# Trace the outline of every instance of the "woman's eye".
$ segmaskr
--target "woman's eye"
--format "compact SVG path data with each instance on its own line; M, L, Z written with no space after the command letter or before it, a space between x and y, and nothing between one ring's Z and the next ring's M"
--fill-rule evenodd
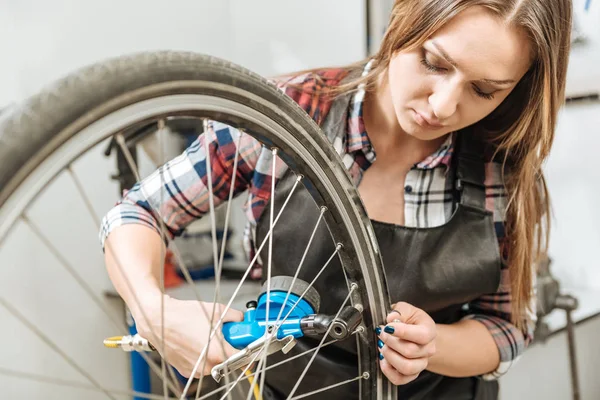
M428 62L426 58L422 58L421 62L424 67L430 71L435 72L441 72L445 70L444 68L441 68L431 64L431 63Z
M430 61L427 56L428 52L422 48L421 63L428 71L436 73L442 73L449 69L435 65L435 63ZM478 86L473 84L473 89L478 97L488 100L494 99L494 93L489 93L483 92Z
M427 59L427 54L425 50L423 48L421 60L421 64L428 70L432 72L442 72L447 70L446 68L440 67L431 62Z
M494 97L493 93L487 93L483 92L475 85L473 85L473 88L477 96L489 100L493 99Z

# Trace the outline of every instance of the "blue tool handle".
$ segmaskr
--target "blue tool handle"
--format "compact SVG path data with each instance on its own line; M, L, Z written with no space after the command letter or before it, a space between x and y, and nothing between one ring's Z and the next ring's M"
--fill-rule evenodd
M301 328L301 319L314 313L312 306L306 301L293 294L287 296L287 292L283 291L271 291L269 298L269 319L266 315L266 292L260 296L256 305L248 308L244 315L244 320L240 322L228 322L223 324L222 332L226 341L237 349L243 349L256 340L264 336L269 325L274 325L279 316L278 326L287 315L287 317L278 329L276 338L280 339L290 335L298 338L304 335Z

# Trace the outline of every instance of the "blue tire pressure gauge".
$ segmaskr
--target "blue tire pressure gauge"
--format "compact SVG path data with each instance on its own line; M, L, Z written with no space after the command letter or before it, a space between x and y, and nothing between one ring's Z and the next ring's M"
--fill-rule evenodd
M287 290L274 289L269 292L269 314L267 318L267 293L262 293L256 302L252 301L247 304L247 309L242 322L228 322L223 325L223 336L235 349L243 349L251 343L264 336L269 325L280 324L276 336L279 340L290 335L296 338L302 337L301 320L310 315L315 314L317 310L306 300L293 293L288 294Z
M306 332L306 326L301 321L318 313L320 305L320 297L317 291L306 282L297 278L286 276L277 276L270 279L270 288L267 287L267 281L263 284L261 293L257 300L248 302L243 322L228 322L223 325L223 336L235 349L244 349L251 343L264 336L269 326L279 325L276 336L279 340L290 335L296 338L302 337ZM269 288L269 315L267 317L267 293Z

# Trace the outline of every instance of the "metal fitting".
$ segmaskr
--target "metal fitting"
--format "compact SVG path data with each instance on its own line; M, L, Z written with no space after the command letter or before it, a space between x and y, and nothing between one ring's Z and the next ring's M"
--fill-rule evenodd
M105 339L104 342L104 346L108 348L120 348L124 351L129 352L135 351L139 352L143 351L148 352L155 351L156 349L149 341L138 334L134 334L136 335L117 336Z

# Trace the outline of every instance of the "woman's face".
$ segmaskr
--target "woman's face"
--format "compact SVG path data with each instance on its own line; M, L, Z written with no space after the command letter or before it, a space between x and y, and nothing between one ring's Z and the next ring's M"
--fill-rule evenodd
M391 98L399 125L406 133L423 140L431 140L473 124L491 113L508 95L530 67L530 49L528 41L524 34L507 26L480 7L473 7L459 15L425 42L423 46L411 51L402 51L395 54L389 62L388 79Z

